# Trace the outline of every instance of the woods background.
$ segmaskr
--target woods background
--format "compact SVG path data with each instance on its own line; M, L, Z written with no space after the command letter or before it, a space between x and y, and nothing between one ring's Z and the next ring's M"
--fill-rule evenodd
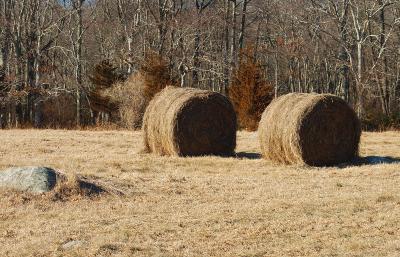
M354 107L363 122L364 129L382 129L399 127L400 120L400 2L388 0L283 0L70 0L66 1L46 0L0 0L0 128L27 127L48 127L67 128L111 124L134 128L140 126L127 111L134 108L126 102L140 103L139 114L153 94L166 84L214 90L230 96L241 118L253 115L255 120L272 98L290 92L307 92L330 93L342 97ZM241 127L252 129L257 125L246 121ZM138 92L144 96L138 98Z

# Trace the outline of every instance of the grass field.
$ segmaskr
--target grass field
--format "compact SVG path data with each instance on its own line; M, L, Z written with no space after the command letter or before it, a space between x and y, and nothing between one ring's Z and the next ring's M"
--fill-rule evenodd
M259 147L256 133L238 133L238 158L205 157L201 158L171 158L140 154L142 141L140 132L115 131L93 132L89 131L19 130L0 131L0 169L16 166L49 166L69 174L73 173L88 176L124 192L124 196L106 195L95 198L76 197L63 201L56 201L44 195L36 197L9 191L0 191L0 256L280 256L400 256L400 164L352 166L337 168L318 168L277 166L259 158ZM400 132L365 133L362 139L361 156L373 155L400 158ZM62 246L76 239L77 245L67 248Z

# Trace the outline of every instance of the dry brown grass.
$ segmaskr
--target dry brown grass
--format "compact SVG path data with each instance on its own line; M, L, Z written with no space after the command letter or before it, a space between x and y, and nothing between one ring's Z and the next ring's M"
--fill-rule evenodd
M38 197L12 192L0 192L0 256L355 256L400 256L400 224L399 220L400 198L400 164L337 168L308 168L296 166L277 166L256 157L259 152L257 134L242 132L238 134L238 151L243 159L211 157L193 158L164 157L137 154L143 144L140 132L112 131L56 131L12 130L0 132L0 170L11 166L38 165L50 166L69 174L79 174L96 177L100 181L125 192L125 196L106 195L94 198L81 197L63 201L54 201L46 196ZM367 133L362 137L361 154L400 157L400 132L395 132L381 133ZM85 241L81 246L64 251L61 246L71 240Z

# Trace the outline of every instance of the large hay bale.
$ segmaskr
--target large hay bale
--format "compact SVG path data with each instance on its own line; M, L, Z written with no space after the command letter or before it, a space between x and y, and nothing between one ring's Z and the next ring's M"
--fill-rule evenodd
M338 97L330 95L291 93L276 99L268 106L263 114L259 127L259 137L263 156L277 163L290 164L304 164L314 166L330 166L349 161L356 157L358 153L361 130L360 123L354 111L345 101Z
M232 105L228 99L219 93L191 88L178 88L169 86L156 95L150 103L145 112L143 123L143 127L145 150L162 155L181 156L226 155L233 154L236 144L236 115Z

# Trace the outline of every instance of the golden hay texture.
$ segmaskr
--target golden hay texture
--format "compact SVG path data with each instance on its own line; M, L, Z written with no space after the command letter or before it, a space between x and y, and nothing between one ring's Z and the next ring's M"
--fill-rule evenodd
M145 150L148 152L153 152L161 155L184 156L223 155L233 155L236 144L236 115L232 105L228 99L222 95L214 92L190 88L178 88L169 86L159 93L154 98L150 103L144 115L143 127Z
M283 96L274 100L267 108L263 114L259 128L259 136L262 154L268 159L278 163L289 164L305 164L315 166L330 166L349 161L358 155L359 144L361 132L360 123L354 111L345 101L338 97L331 95L291 93Z

